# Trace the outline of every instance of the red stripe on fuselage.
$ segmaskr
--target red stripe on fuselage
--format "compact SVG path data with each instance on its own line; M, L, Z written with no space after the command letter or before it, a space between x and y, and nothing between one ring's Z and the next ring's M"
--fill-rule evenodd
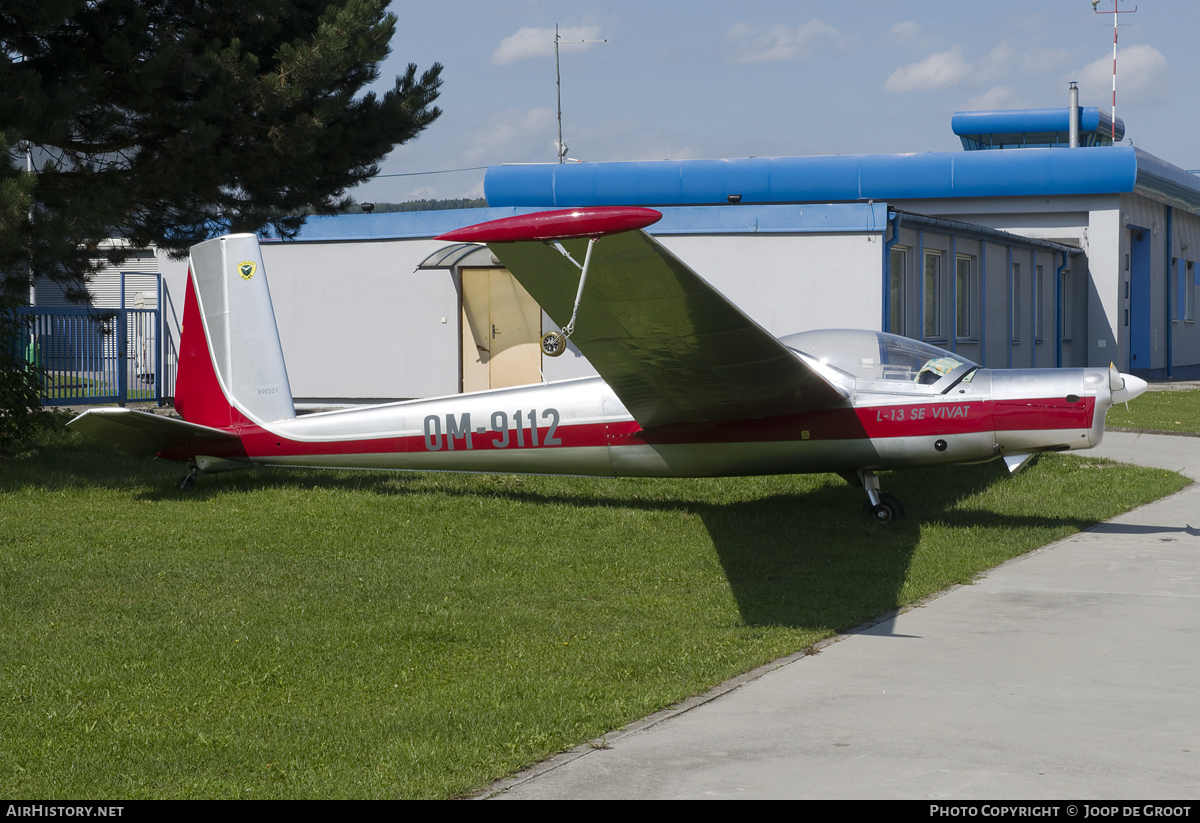
M312 455L419 453L483 450L494 451L612 446L661 445L846 440L965 434L1000 430L1048 430L1090 428L1096 400L1088 396L1076 404L1053 398L1001 401L974 401L827 409L766 419L682 424L643 430L635 420L624 420L573 424L566 421L553 430L557 443L546 445L551 428L544 424L536 427L536 438L527 424L519 437L514 427L504 432L472 430L470 440L463 433L450 438L443 425L439 434L329 440L297 440L248 422L222 428L241 437L244 451L233 448L218 454L207 446L202 453L214 456L251 456L258 459ZM173 459L188 459L195 455L179 447L161 455Z
M774 442L798 440L837 440L862 439L869 436L853 408L844 407L812 411L763 419L680 424L643 430L631 421L632 428L623 433L616 433L611 439L612 445L755 442Z
M925 403L882 406L859 407L855 411L869 437L876 438L947 435L993 431L992 406L990 401Z
M993 413L996 431L1013 431L1043 429L1091 429L1095 417L1096 397L1080 397L1078 402L1072 403L1063 398L1042 398L993 401Z

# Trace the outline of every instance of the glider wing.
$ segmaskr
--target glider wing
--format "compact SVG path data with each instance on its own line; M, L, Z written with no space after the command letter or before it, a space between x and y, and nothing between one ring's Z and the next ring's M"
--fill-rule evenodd
M571 341L596 369L643 428L676 423L764 418L839 405L845 401L845 395L637 225L634 213L644 213L643 226L661 217L651 209L620 207L533 214L493 221L444 235L438 239L484 241L561 329L571 317L589 237L601 238L595 243Z

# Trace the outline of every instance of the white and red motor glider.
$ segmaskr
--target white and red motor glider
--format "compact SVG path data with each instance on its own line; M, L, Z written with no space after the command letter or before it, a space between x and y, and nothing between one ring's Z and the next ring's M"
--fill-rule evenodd
M198 474L259 465L651 477L680 477L835 472L867 492L869 512L881 524L904 515L898 499L880 491L876 471L1003 459L1013 473L1039 452L1085 449L1101 443L1107 409L1146 390L1145 381L1110 368L991 370L919 341L865 329L809 331L781 338L772 336L643 230L662 215L645 208L607 207L544 212L492 221L445 234L439 239L485 243L562 330L542 338L546 355L560 354L569 338L601 376L296 416L259 247L254 235L225 236L192 247L174 402L182 420L121 408L90 410L68 424L129 453L189 462L192 468L180 487L191 486Z

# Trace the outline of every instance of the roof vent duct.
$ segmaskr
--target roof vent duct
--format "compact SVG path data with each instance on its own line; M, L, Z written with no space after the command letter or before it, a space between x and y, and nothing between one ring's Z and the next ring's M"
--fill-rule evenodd
M1079 147L1079 131L1081 115L1079 104L1079 96L1077 84L1074 80L1069 83L1069 147L1074 148Z

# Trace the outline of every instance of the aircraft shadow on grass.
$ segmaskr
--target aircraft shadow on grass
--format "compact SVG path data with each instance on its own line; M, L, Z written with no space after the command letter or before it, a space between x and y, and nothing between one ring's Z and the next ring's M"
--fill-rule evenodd
M1002 463L893 473L893 482L904 482L909 489L908 517L880 529L858 506L862 492L833 477L816 489L725 504L705 502L683 487L678 501L619 495L622 480L606 491L587 490L574 498L569 491L551 494L503 486L486 488L441 485L429 488L429 473L329 472L320 470L263 468L213 477L203 486L188 492L141 482L133 493L145 502L183 501L201 504L223 494L252 492L260 489L337 490L400 497L434 494L446 496L497 498L529 506L571 506L577 510L616 509L692 513L701 519L727 579L741 617L747 626L777 626L833 630L848 628L901 606L901 593L923 532L931 524L943 524L977 534L976 528L1060 530L1064 527L1082 531L1096 522L1071 516L1015 515L958 507L960 503L1010 480Z

